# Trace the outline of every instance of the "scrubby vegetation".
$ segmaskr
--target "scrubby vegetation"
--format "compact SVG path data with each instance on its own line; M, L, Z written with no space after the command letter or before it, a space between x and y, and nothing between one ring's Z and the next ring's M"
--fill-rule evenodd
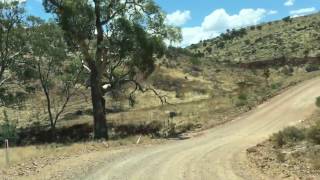
M274 134L272 138L272 140L275 144L278 147L282 147L285 145L290 145L294 143L296 143L305 139L306 135L306 130L304 129L300 129L296 127L288 127L278 133Z
M319 19L320 21L320 13L313 15L295 18L287 17L282 20L236 30L230 30L218 37L213 39L207 40L189 47L190 51L194 53L203 53L205 57L211 58L213 61L222 62L230 61L236 63L251 63L257 61L267 61L271 60L282 61L279 59L283 58L290 61L301 58L308 57L319 57L320 53L320 48L319 43L320 35L318 30L320 26ZM208 47L212 50L207 51Z
M318 176L320 171L320 158L319 160L320 152L320 121L319 116L320 112L318 109L312 116L307 119L301 124L294 126L288 127L281 131L277 133L273 134L269 140L252 148L255 149L250 151L248 155L251 160L264 172L274 176L278 176L284 173L288 176L296 177L300 178ZM319 106L319 98L317 98L316 101L317 106Z

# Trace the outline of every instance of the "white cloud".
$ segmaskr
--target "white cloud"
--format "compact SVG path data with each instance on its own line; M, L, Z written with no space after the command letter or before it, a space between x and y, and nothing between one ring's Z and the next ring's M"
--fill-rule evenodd
M182 32L183 40L181 44L179 44L183 47L188 46L188 45L197 43L201 40L213 38L219 35L220 34L216 31L212 30L206 30L202 27L200 26L196 26L194 27L182 28Z
M214 30L220 32L225 30L229 28L236 28L254 24L256 24L266 15L267 11L263 9L255 9L257 10L251 9L242 9L239 13L239 14L234 15L230 15L223 9L218 9L214 11L213 11L210 15L206 16L202 24L202 27L206 30Z
M178 10L172 13L167 15L166 20L166 24L177 26L180 26L184 24L189 20L191 19L191 12L187 10L183 11Z
M268 13L268 15L271 15L278 14L278 11L274 10L270 10Z
M306 15L316 12L316 8L314 7L310 7L312 8L306 8L295 10L290 11L290 15L293 17L297 17Z
M217 9L205 17L201 25L193 27L182 28L183 41L180 45L183 47L199 42L201 40L209 39L217 36L223 32L227 29L238 28L258 24L264 17L268 15L278 13L275 11L268 11L264 9L242 9L238 14L230 15L223 9Z
M284 6L293 6L295 2L295 0L287 0L284 4Z

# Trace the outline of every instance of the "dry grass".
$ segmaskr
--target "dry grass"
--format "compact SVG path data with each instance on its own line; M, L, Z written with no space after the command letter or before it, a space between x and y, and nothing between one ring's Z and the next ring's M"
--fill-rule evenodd
M73 143L68 145L64 144L52 144L33 146L19 147L15 147L9 148L9 158L10 162L9 167L6 163L5 158L5 150L0 148L0 177L1 175L1 170L14 168L18 166L28 165L32 165L33 162L42 163L44 166L57 160L65 158L71 156L78 156L87 153L97 151L103 151L111 149L120 148L125 145L126 146L130 146L135 145L137 141L140 136L132 136L118 140L111 140L107 142L103 141L94 141L79 143ZM147 136L142 136L139 144L156 144L164 141L160 139L152 139ZM49 162L46 161L49 160Z

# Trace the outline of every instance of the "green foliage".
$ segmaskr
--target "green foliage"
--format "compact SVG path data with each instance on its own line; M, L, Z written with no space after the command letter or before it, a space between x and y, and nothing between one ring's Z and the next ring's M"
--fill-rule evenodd
M225 47L225 43L222 41L221 41L217 43L217 48L220 48L221 49Z
M260 31L264 28L260 25L259 25L255 27Z
M294 69L290 66L286 66L282 68L281 72L286 75L288 76L292 76L294 71Z
M275 83L271 84L271 88L275 90L279 89L282 85L282 83L278 82L280 83Z
M284 129L284 130L277 133L272 136L272 140L275 144L276 146L281 147L288 144L300 141L305 139L305 133L303 129L301 129L294 127L288 127Z
M169 46L166 50L165 53L166 57L170 59L176 59L178 56L183 55L189 56L193 56L193 55L189 50L184 48L178 47Z
M43 3L46 11L56 15L56 19L64 33L69 46L73 50L77 52L81 52L85 63L90 69L90 85L92 90L93 108L95 119L97 119L94 132L96 138L103 138L107 137L107 129L105 121L105 103L104 96L106 93L128 88L127 84L132 84L136 86L135 91L129 93L129 103L134 101L133 95L136 90L146 91L141 84L137 80L137 76L145 78L151 74L155 68L155 59L163 56L166 48L165 41L166 40L172 43L181 41L182 37L180 28L170 26L165 24L165 14L157 4L152 0L126 1L111 1L107 0L95 1L82 0L74 1L44 0ZM101 89L103 82L107 82L111 85L106 89Z
M320 144L320 122L317 122L316 125L313 126L308 129L307 134L308 139L312 142L317 143L315 144Z
M236 105L238 107L244 106L248 104L248 98L247 94L243 93L240 93L237 100Z
M16 142L18 139L18 135L17 131L16 122L13 122L11 119L10 121L6 110L3 110L4 122L5 123L0 124L0 142L2 142L6 139L8 139L10 143L11 142Z
M292 18L289 16L286 17L282 19L284 22L292 22Z
M0 106L5 105L12 104L20 100L16 98L16 95L8 85L14 78L15 73L20 73L25 65L24 63L17 63L22 61L24 53L28 52L28 47L26 42L27 36L25 25L23 19L25 15L24 13L25 11L22 3L18 3L18 1L0 1L0 64L0 84L1 90L0 97Z
M99 4L97 9L92 6L92 3L86 0L74 1L45 0L44 5L47 11L57 15L57 20L66 37L70 47L80 51L85 58L85 63L89 66L95 66L103 68L103 72L107 72L102 78L106 78L112 84L118 84L121 88L122 83L126 83L129 81L123 81L124 78L134 79L136 75L142 73L146 76L150 75L154 68L155 57L160 57L165 53L165 49L164 39L169 40L171 42L176 42L182 40L180 29L164 24L165 16L158 5L157 6L153 0L143 0L135 3L120 1L111 2L106 0L94 2ZM97 49L96 54L90 54L86 51L92 48ZM109 11L115 14L105 21L105 17L110 17ZM102 61L108 61L108 67L112 67L112 71L107 71L107 62ZM96 19L102 22L98 26L96 23ZM106 32L111 36L103 36ZM141 12L137 9L143 9ZM115 86L111 86L110 89Z
M242 28L237 30L235 29L229 30L228 29L226 33L222 33L221 36L222 39L225 40L231 40L235 38L240 37L240 38L247 34L247 32L245 28Z
M206 47L206 51L209 53L212 53L212 47Z
M7 88L3 87L1 88L0 89L0 105L9 107L13 107L18 106L19 108L23 106L23 102L27 99L27 95L26 93L22 91L18 91L12 92L8 91Z
M238 97L239 100L243 101L247 101L248 97L247 98L247 94L243 93L241 93Z
M317 97L316 99L316 103L315 103L317 107L320 107L320 97Z
M201 65L201 60L199 58L195 57L191 57L190 59L190 63L193 65Z
M281 131L277 133L272 136L272 140L275 144L277 147L281 147L285 145L286 143L284 135L285 134Z
M319 65L315 64L311 64L307 65L308 66L304 69L308 72L318 71L320 69Z

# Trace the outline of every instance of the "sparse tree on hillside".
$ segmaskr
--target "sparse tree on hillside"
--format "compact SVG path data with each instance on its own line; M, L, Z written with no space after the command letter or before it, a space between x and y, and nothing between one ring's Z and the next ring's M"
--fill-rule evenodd
M108 138L104 94L114 91L122 87L126 84L132 84L134 89L130 94L131 100L134 100L133 93L138 90L143 92L151 89L143 87L139 81L138 74L149 75L154 69L155 56L162 56L165 47L164 40L181 40L180 32L175 28L164 25L165 18L164 14L159 7L155 4L153 0L125 0L121 1L117 0L44 0L44 6L48 12L54 13L59 24L63 30L70 46L83 55L84 61L90 70L90 82L94 121L94 137L97 139L104 138Z
M75 86L79 79L82 71L81 64L71 60L75 57L67 53L67 46L64 40L62 30L54 23L46 23L41 19L34 17L29 17L28 20L29 28L28 26L29 38L30 53L26 59L26 65L25 70L32 71L33 78L35 78L39 81L46 100L46 107L51 129L53 133L57 122L64 111L71 97L75 94L76 90Z
M286 17L282 19L284 22L292 22L292 18L289 16Z
M9 70L13 70L16 63L22 57L23 53L27 50L25 44L25 31L23 25L24 10L23 5L17 1L0 1L0 87L10 78L10 74L5 75L5 72Z
M270 72L269 68L265 68L267 69L264 69L263 75L265 79L267 87L268 85L269 87L269 84Z

